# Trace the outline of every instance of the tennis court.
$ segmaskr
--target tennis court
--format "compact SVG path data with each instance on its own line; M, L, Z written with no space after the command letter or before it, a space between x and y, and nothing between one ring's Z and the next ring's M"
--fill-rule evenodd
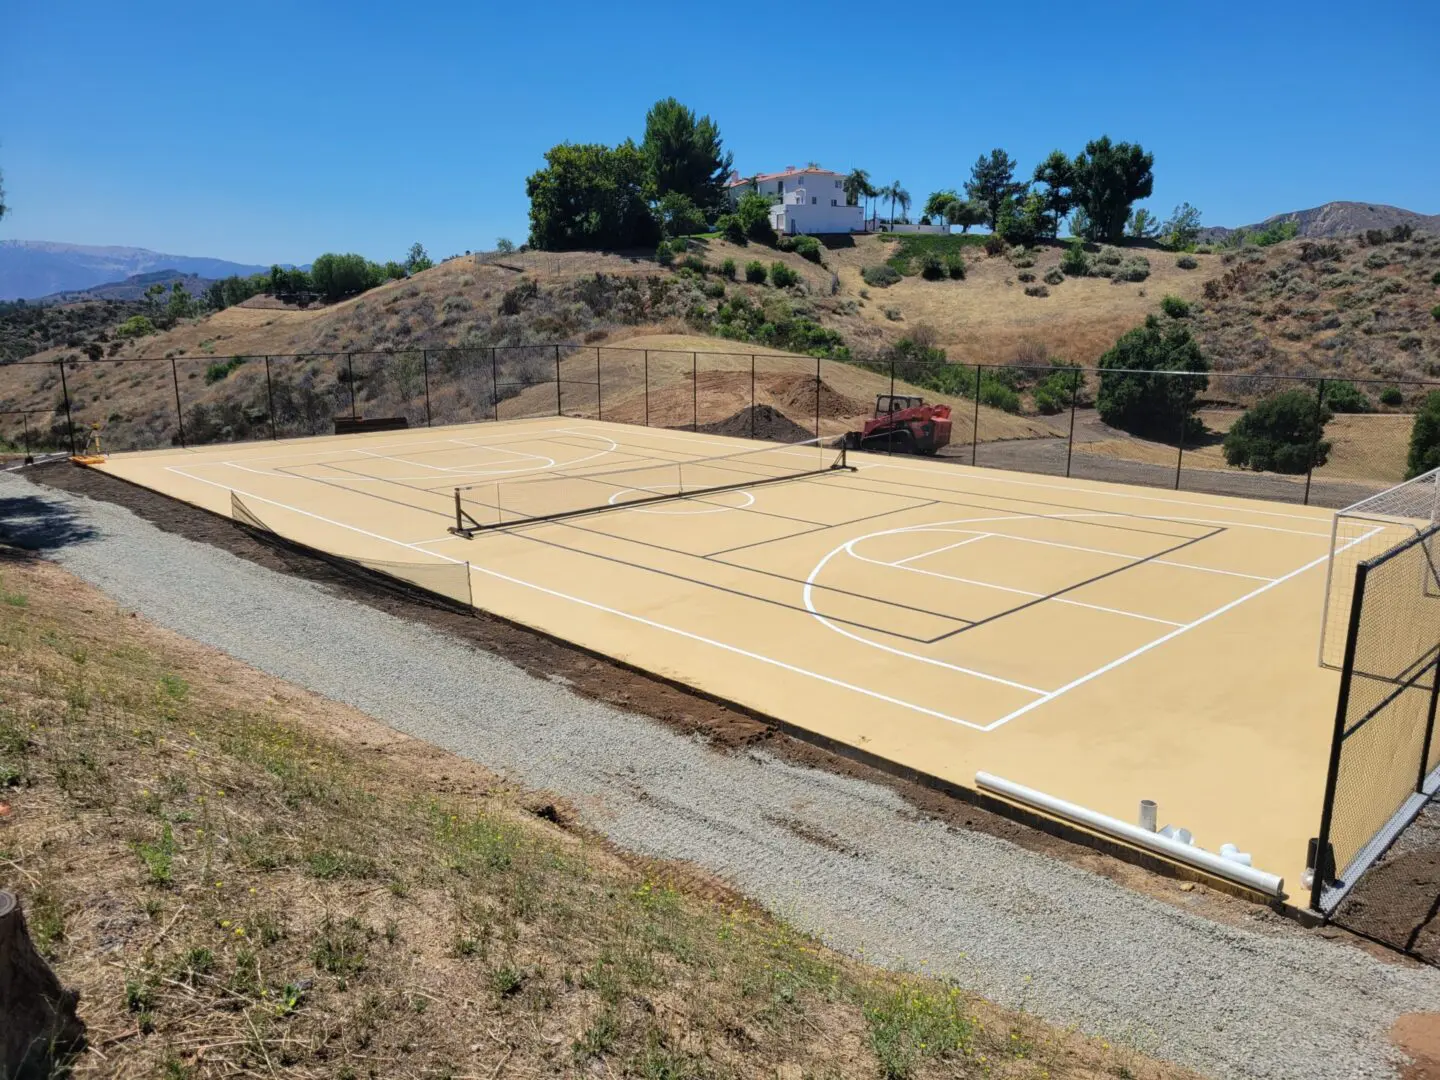
M1184 826L1209 850L1231 841L1297 889L1323 791L1338 675L1315 663L1332 515L1319 509L1018 474L837 450L813 444L783 445L562 417L475 425L112 455L103 471L225 515L237 514L292 540L390 571L455 598L813 732L967 787L981 769L1131 822L1142 797L1158 800L1160 821ZM484 724L485 702L455 703Z

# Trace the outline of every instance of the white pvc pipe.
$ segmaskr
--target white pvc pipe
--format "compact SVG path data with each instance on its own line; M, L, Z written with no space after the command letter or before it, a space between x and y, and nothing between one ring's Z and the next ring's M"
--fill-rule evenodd
M1090 830L1107 835L1226 880L1277 898L1284 895L1283 878L1225 858L1207 850L1178 842L1115 818L984 772L976 772L977 788L998 794L1056 817L1079 824Z

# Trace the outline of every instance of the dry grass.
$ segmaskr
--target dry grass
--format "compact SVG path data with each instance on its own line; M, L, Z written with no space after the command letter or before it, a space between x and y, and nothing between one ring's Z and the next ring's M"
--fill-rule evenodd
M887 974L837 956L694 872L622 856L582 833L533 818L541 801L504 787L482 770L137 619L50 564L22 562L0 549L0 792L9 803L0 830L0 867L21 896L34 938L66 984L78 987L92 1045L75 1070L80 1077L504 1077L612 1074L664 1077L1000 1076L1009 1077L1189 1076L1184 1072L999 1009L931 979Z

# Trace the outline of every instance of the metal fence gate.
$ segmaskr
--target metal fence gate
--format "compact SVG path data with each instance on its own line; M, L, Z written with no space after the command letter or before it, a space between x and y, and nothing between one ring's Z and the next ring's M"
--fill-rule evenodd
M1332 745L1319 833L1311 849L1312 884L1311 907L1329 917L1440 786L1440 739L1434 738L1437 698L1440 686L1440 526L1428 524L1355 566Z

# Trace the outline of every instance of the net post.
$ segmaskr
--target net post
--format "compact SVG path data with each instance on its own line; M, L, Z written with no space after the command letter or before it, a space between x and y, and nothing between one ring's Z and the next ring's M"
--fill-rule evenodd
M426 420L427 427L433 426L432 419L430 389L428 373L428 349L422 349L422 369L425 398Z
M644 400L644 411L645 425L648 429L650 425L649 406L649 379L648 375L649 361L649 348L644 350L643 372Z
M498 409L499 400L498 387L498 371L497 348L492 345L491 351L492 385L492 401L493 419L498 422L499 418Z
M1177 460L1174 487L1177 492L1180 488L1181 475L1185 445L1186 429L1189 417L1189 411L1182 410L1180 415L1179 422Z
M816 361L815 392L815 437L818 441L821 436L820 427L821 405L821 359L817 356Z
M755 354L751 353L750 358L750 435L752 439L756 438L756 365Z
M601 350L599 346L596 346L596 370L597 402L597 420L603 420L602 389L601 360Z
M563 409L561 379L561 367L560 348L558 342L554 347L556 391L557 408L556 417L563 417Z
M1345 737L1345 725L1348 709L1368 567L1362 562L1357 568L1339 693L1337 703L1321 818L1316 848L1311 893L1311 909L1323 913L1321 902L1327 878L1339 869L1331 865L1331 858L1328 853L1341 753Z
M346 352L347 371L351 409L351 418L354 419L358 417L353 366L353 354Z
M62 359L57 362L60 372L69 443L72 456L76 456L78 452L76 445L70 396L68 392L68 385L65 372L65 363Z
M470 563L467 559L464 564L465 569L466 583L467 605L474 609L473 580Z
M1322 617L1319 652L1319 666L1326 667L1326 644L1329 633L1329 616L1338 540L1338 529L1341 513L1337 512L1332 518L1330 542L1330 554L1327 563L1326 583L1322 608Z
M463 522L461 502L461 492L458 486L454 491L455 515L455 524L452 531L458 534L462 532L463 528Z
M692 432L698 431L698 355L697 351L692 351Z

